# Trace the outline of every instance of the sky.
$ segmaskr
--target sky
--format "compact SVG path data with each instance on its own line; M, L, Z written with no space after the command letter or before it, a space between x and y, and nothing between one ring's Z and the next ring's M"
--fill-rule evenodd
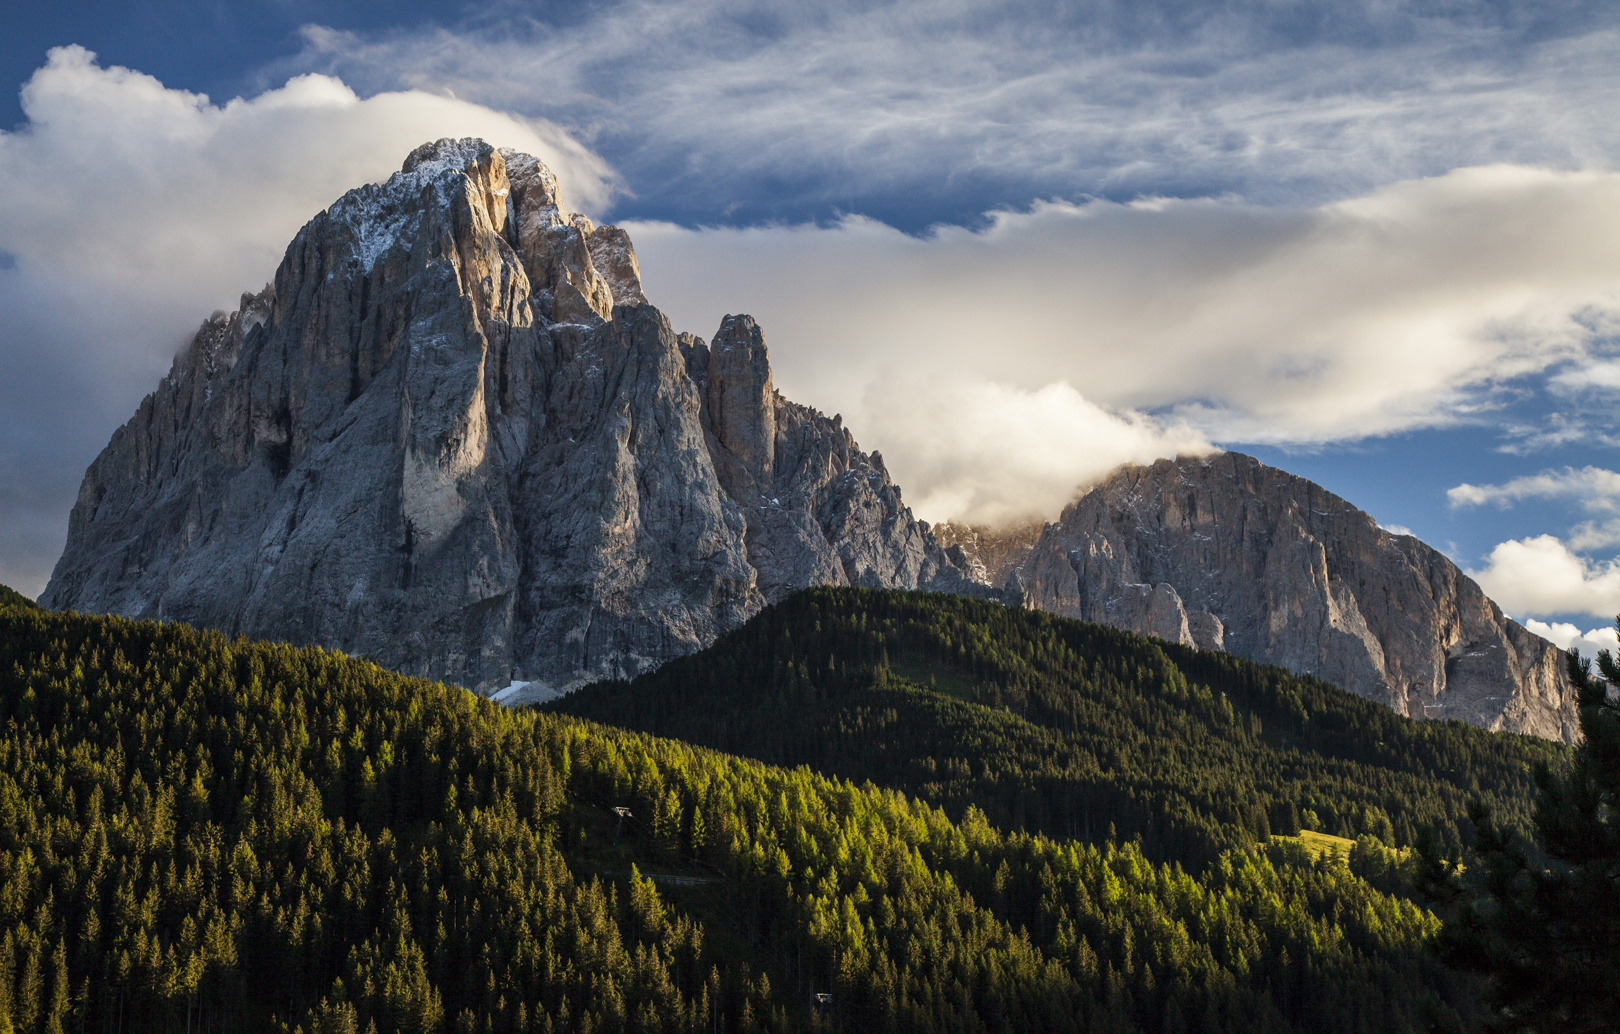
M877 449L921 517L994 522L1055 515L1080 487L1121 463L1218 448L1238 449L1312 480L1449 554L1513 615L1562 645L1611 646L1620 589L1620 6L1611 3L1352 0L767 3L742 0L431 3L187 0L22 5L10 2L0 49L0 475L0 581L36 595L50 576L85 466L163 374L202 319L266 283L297 227L351 187L385 178L424 139L473 135L539 155L557 171L570 206L630 230L650 297L681 329L707 336L726 313L749 312L763 325L779 390L794 400L843 415L865 449Z

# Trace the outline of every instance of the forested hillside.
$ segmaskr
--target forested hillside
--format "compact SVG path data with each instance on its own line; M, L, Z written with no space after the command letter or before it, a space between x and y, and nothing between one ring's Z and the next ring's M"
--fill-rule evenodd
M1313 862L1285 848L1227 850L1195 877L1129 846L1093 846L998 830L975 808L955 822L924 800L799 769L784 769L558 715L508 712L459 689L402 677L339 654L230 640L193 628L0 606L0 1026L19 1031L719 1031L1408 1031L1470 1019L1472 990L1432 964L1422 947L1438 925L1426 911L1378 892L1333 861ZM1043 707L1033 686L1015 704Z
M1534 762L1566 763L1568 748L1531 737L1491 733L1457 722L1415 722L1328 684L1217 652L1204 652L1096 625L949 595L815 588L768 609L712 647L629 683L598 683L549 705L551 709L687 740L785 765L798 765L916 793L959 817L970 804L984 810L993 826L1096 841L1140 839L1150 857L1200 866L1224 851L1304 828L1406 848L1431 829L1441 845L1459 846L1469 839L1468 802L1481 797L1511 829L1529 827Z
M25 609L32 609L38 607L35 603L16 591L6 586L0 585L0 609L11 607L21 607Z

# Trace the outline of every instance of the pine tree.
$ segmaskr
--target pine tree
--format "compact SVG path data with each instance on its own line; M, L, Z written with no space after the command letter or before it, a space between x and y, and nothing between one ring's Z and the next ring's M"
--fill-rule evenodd
M18 1027L24 1031L32 1030L40 1010L42 993L39 955L36 944L25 949L28 953L24 963L20 985L17 991L13 1012Z
M52 989L45 1015L44 1034L65 1034L64 1024L68 1017L70 1007L69 996L69 978L65 946L60 940L55 949L52 960Z
M1450 961L1489 973L1497 1030L1519 1034L1596 1034L1613 1031L1620 1012L1620 702L1610 696L1610 686L1620 686L1620 663L1606 650L1597 657L1600 678L1592 676L1589 663L1571 652L1569 674L1579 696L1583 740L1567 773L1558 775L1541 766L1536 773L1539 787L1534 850L1507 835L1483 807L1476 809L1476 850L1484 876L1487 899L1465 905L1446 927L1441 944Z
M13 1034L12 1013L13 998L12 993L14 976L13 961L13 935L8 931L0 941L0 1034Z

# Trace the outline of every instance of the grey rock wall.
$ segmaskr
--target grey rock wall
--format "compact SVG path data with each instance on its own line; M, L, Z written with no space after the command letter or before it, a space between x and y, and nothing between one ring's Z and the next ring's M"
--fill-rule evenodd
M254 637L320 644L483 690L532 681L514 700L567 689L594 678L632 675L707 644L770 601L813 583L977 591L905 507L877 456L864 455L838 421L785 401L773 391L764 337L748 316L727 317L712 344L673 332L665 316L645 302L629 237L561 208L553 175L536 159L465 139L419 147L390 181L352 191L307 224L290 245L272 285L204 326L165 379L89 468L70 520L69 540L42 600L48 607L180 620Z

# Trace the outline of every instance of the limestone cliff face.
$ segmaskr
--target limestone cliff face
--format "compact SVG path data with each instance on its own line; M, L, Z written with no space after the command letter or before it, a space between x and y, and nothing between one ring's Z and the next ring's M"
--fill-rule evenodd
M271 286L204 326L169 374L89 468L71 518L68 544L41 601L50 607L182 620L249 636L337 647L398 669L486 689L532 680L531 697L601 677L631 675L706 644L772 600L811 583L977 590L902 503L877 455L865 456L841 425L774 393L763 335L748 316L727 317L711 344L680 334L644 299L629 237L562 209L552 174L537 159L466 140L423 145L388 182L352 191L308 223L291 244Z
M1453 562L1415 538L1382 530L1371 517L1319 486L1236 453L1121 468L1063 511L1011 576L1011 587L1032 607L1239 655L1318 676L1416 718L1453 718L1490 728L1571 741L1579 735L1576 703L1565 673L1562 651L1511 620Z

